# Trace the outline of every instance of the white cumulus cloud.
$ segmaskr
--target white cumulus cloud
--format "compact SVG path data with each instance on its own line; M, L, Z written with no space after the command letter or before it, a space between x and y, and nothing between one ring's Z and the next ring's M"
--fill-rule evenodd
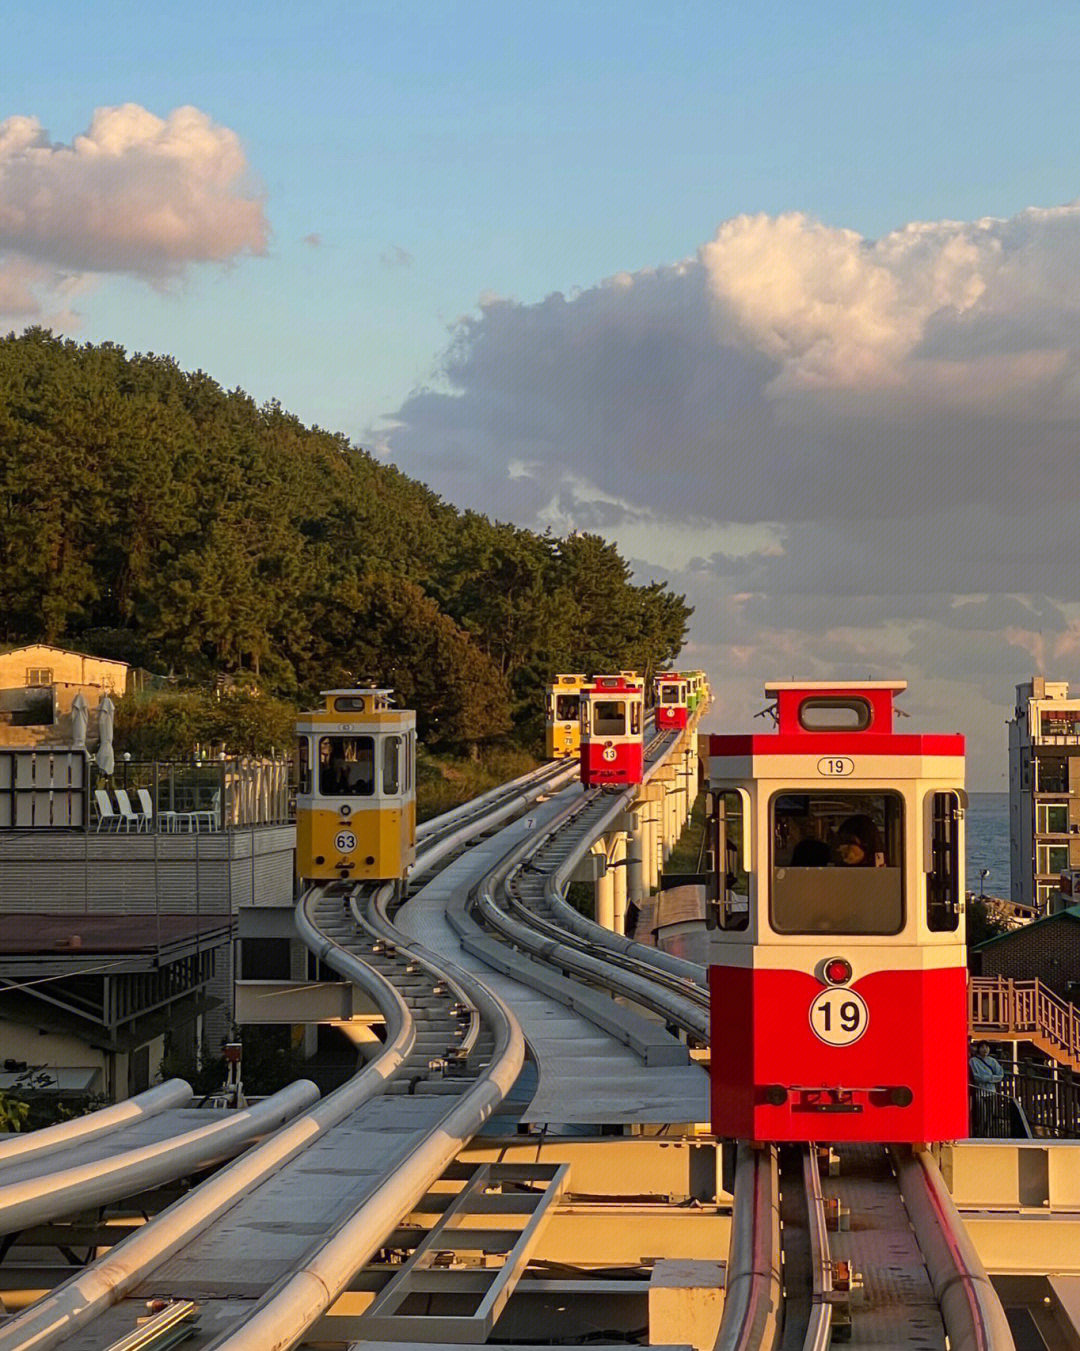
M97 109L87 130L67 145L53 142L36 117L13 116L0 123L0 314L22 318L45 313L74 277L121 273L161 285L180 275L192 264L229 261L246 253L263 254L269 233L261 196L255 185L238 135L195 107L180 107L163 119L135 104Z

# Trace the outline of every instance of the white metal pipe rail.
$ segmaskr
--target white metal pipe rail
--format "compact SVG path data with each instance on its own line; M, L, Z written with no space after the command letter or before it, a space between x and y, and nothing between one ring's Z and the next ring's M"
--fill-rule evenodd
M926 1150L893 1149L894 1164L905 1203L939 1305L952 1351L1014 1351L1014 1341L1001 1303L950 1196L935 1161Z
M549 762L505 784L500 785L438 816L417 825L417 841L419 845L450 826L459 826L486 814L487 808L507 797L522 795L530 800L555 782L576 777L578 773L578 761L557 760Z
M127 1294L198 1233L233 1206L241 1196L264 1181L366 1101L380 1093L412 1048L415 1034L412 1018L396 990L358 960L327 945L321 954L330 966L357 982L376 999L389 1028L386 1046L360 1073L313 1108L191 1191L188 1195L29 1308L0 1325L0 1351L46 1351L88 1323ZM298 928L306 924L318 950L323 938L302 913L311 896L309 891L297 913Z
M312 1081L301 1079L257 1104L188 1131L121 1153L0 1186L0 1233L9 1234L32 1225L83 1211L211 1166L237 1154L254 1140L269 1134L319 1099L319 1090Z
M395 946L455 983L475 1004L496 1037L490 1064L407 1160L392 1173L344 1225L305 1259L304 1265L279 1281L240 1327L208 1343L206 1351L280 1351L294 1345L346 1287L359 1266L369 1260L404 1213L414 1206L510 1092L524 1063L525 1047L521 1027L505 1004L473 976L423 948L396 929L383 913L381 921ZM377 909L386 905L382 896Z
M732 1223L723 1312L713 1351L769 1351L777 1345L782 1327L782 1297L779 1200L777 1156L775 1146L753 1147L740 1143L737 1154Z
M194 1096L192 1088L183 1079L173 1078L130 1098L83 1116L23 1134L14 1134L0 1139L0 1168L14 1160L22 1163L28 1156L51 1153L114 1131L165 1111L189 1106Z
M475 889L476 904L487 924L508 940L546 963L598 983L657 1012L667 1020L701 1038L707 1036L707 1013L701 989L681 979L674 985L664 970L652 970L626 953L606 952L603 957L592 954L589 940L578 941L520 908L521 919L515 919L496 903L493 887L480 886ZM523 867L556 836L577 824L584 838L595 839L600 831L595 818L579 820L600 797L591 797L571 803L543 832L524 841L506 860L508 874ZM600 819L607 820L606 811Z

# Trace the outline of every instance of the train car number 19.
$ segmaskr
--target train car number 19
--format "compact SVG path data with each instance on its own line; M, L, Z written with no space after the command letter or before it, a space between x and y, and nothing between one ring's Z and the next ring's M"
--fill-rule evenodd
M867 1005L860 995L849 989L832 988L821 992L815 996L810 1007L810 1027L819 1040L833 1046L848 1046L859 1040L864 1034L868 1026L869 1012Z

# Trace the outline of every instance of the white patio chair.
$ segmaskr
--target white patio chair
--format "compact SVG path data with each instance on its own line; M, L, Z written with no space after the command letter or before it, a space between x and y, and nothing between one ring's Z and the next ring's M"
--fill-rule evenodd
M196 830L200 830L204 823L208 832L217 831L219 822L220 791L216 790L212 795L210 808L198 809L191 814L194 818L194 826Z
M125 831L135 830L140 832L143 828L145 819L141 813L136 813L132 806L126 790L115 787L114 792L117 805Z
M107 831L119 829L120 819L114 809L106 789L96 788L94 792L97 820L96 830L100 832L103 828Z
M155 813L153 802L149 791L145 788L137 788L136 793L146 824L145 828L149 831L153 830L156 822L158 827L170 832L174 828L172 819L177 813L167 810L161 810Z

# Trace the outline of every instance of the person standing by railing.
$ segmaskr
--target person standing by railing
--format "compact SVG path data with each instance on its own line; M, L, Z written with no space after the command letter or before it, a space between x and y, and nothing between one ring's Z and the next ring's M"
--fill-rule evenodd
M969 1056L969 1080L973 1093L973 1135L984 1136L989 1135L993 1116L993 1103L999 1087L1003 1083L1004 1075L1001 1065L992 1055L989 1043L981 1041L972 1047Z

